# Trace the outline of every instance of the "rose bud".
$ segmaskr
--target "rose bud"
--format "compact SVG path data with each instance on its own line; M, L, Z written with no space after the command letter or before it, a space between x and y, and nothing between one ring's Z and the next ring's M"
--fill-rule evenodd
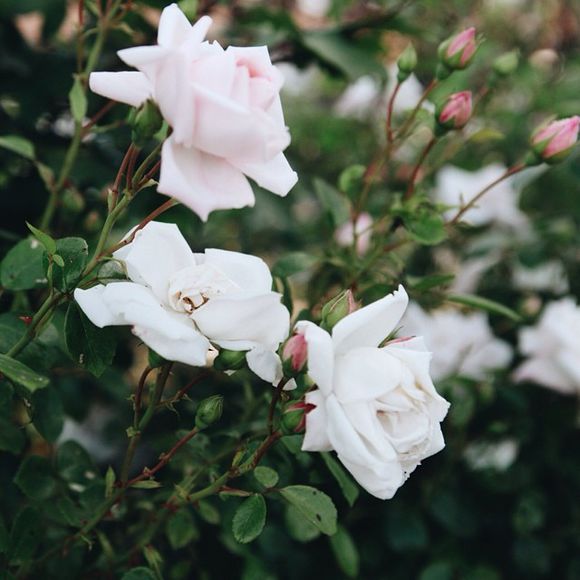
M234 351L226 349L220 349L218 356L213 360L213 367L219 371L234 371L243 368L246 364L246 351Z
M307 344L303 334L297 333L290 337L283 346L282 353L282 361L285 374L292 376L302 371L306 365L307 358L308 354L307 349Z
M293 434L302 432L305 430L306 422L306 415L311 411L315 409L316 405L302 401L288 404L283 411L281 421L283 432L286 434Z
M570 153L577 141L580 125L580 115L551 122L547 125L536 130L532 136L531 143L533 151L537 159L550 164L559 162L566 158Z
M450 71L461 70L466 68L471 62L477 50L476 31L473 26L444 41L439 47L438 52L441 63Z
M134 116L132 124L132 141L138 146L142 147L160 130L163 124L163 118L157 106L153 101L149 99L141 106Z
M436 118L439 128L445 131L462 129L470 119L472 114L472 95L470 91L463 91L450 95L447 99L437 110L436 114Z
M418 60L416 51L413 45L409 44L399 57L397 61L398 72L397 79L399 83L405 81L415 69L417 64L417 60Z
M201 401L198 407L195 418L195 425L197 429L202 430L220 419L223 411L223 396L219 395L213 395Z
M352 293L351 290L346 290L324 305L321 312L322 326L329 331L343 318L357 309L357 305Z

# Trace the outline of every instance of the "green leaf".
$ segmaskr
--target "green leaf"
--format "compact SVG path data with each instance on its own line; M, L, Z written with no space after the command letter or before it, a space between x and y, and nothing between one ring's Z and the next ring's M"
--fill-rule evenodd
M15 135L6 135L4 136L0 136L0 147L22 156L33 161L35 157L35 152L33 143L26 139Z
M101 329L92 324L89 320L75 303L71 303L67 311L65 321L65 343L70 356L76 362L84 367L95 376L100 376L112 363L116 348L116 333L114 328L109 327Z
M116 481L116 477L114 469L110 465L106 471L105 480L105 493L106 497L110 497L112 495L115 481Z
M447 236L444 222L441 215L426 211L419 211L404 220L406 229L414 240L423 245L436 245L443 241Z
M220 513L214 505L207 501L199 501L199 512L202 518L208 523L215 525L219 524L221 518Z
M0 354L0 373L4 375L14 383L23 387L32 393L39 389L46 387L49 383L49 379L38 374L22 363L14 359L3 354Z
M279 259L274 265L272 269L272 274L277 277L284 278L306 270L314 266L318 262L318 258L309 254L302 252L292 252Z
M121 580L158 580L153 572L153 571L148 568L141 566L132 569L125 573L121 578Z
M55 442L62 431L64 423L64 410L59 393L54 389L43 389L33 394L32 402L34 411L33 416L33 424L41 435L49 442Z
M75 121L81 123L86 114L88 106L87 100L83 86L83 85L79 77L77 76L69 93L69 101L72 115Z
M51 236L39 229L26 222L28 228L34 236L44 247L48 253L52 255L52 254L56 253L56 242Z
M35 455L31 455L24 459L14 479L15 484L20 488L25 495L34 500L45 500L51 496L55 489L55 481L52 475L49 461L46 458Z
M516 322L521 322L522 318L519 314L510 308L504 305L489 299L469 294L464 294L458 295L454 294L447 296L447 301L460 304L482 310L508 318Z
M41 524L41 518L39 512L34 508L27 506L22 509L15 518L10 535L8 554L11 563L16 563L29 560L33 554L45 531Z
M314 540L320 536L320 532L318 528L307 520L298 509L292 505L288 505L285 515L285 521L290 536L297 541L304 543Z
M307 520L318 528L323 533L329 535L336 533L337 517L337 511L330 497L313 487L302 485L294 485L281 489L280 492L284 499L294 506Z
M55 287L60 291L65 292L74 288L81 276L88 261L88 246L85 240L81 238L71 237L61 239L56 242L56 248L57 254L53 255L53 259L55 263L53 270L53 282ZM45 257L44 267L48 269L48 257ZM59 255L59 260L56 259Z
M346 529L342 526L338 526L336 534L330 537L330 543L337 562L341 570L350 578L357 578L359 571L359 556L357 548L352 538Z
M2 263L0 275L0 282L3 287L9 290L15 291L26 290L45 286L47 282L45 269L43 266L44 247L34 238L28 238L17 243L6 255Z
M153 479L148 479L150 480L143 480L135 483L130 486L137 489L156 489L161 487L161 483Z
M343 224L349 220L351 207L347 198L339 193L335 188L320 178L314 178L314 184L315 192L322 206L331 216L335 227Z
M263 486L267 488L273 487L278 483L279 477L276 471L268 467L264 466L257 466L254 471L254 476L259 483Z
M19 427L6 418L0 418L0 450L16 454L20 453L24 445L26 438L23 429Z
M359 495L359 488L338 462L334 458L329 452L322 452L321 456L327 467L338 483L342 491L345 498L350 506L353 506Z
M236 511L233 519L232 528L234 538L240 543L246 544L257 538L261 533L265 525L267 509L265 500L262 495L257 494L248 498L242 502Z
M190 512L187 508L182 508L171 516L166 525L166 534L173 549L179 549L184 547L193 541L197 540L200 536L194 520Z
M419 577L419 580L451 580L454 578L453 567L451 564L445 561L439 561L431 564L424 568Z
M407 276L407 280L410 287L419 292L423 292L439 286L445 286L449 284L454 280L455 276L454 274L440 274L436 275L433 275L421 277Z
M87 482L87 477L91 477L96 473L96 469L89 455L81 445L74 441L66 441L59 445L56 458L56 467L61 477L65 480L72 483L79 483L83 484Z

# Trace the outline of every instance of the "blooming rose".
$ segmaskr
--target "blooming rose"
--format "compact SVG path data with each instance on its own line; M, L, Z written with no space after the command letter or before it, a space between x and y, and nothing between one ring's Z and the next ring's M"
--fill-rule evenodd
M441 450L444 446L440 423L445 416L449 405L436 391L429 375L430 354L425 350L422 339L394 340L379 348L386 337L394 331L407 306L408 298L403 288L345 317L334 326L332 335L310 322L302 321L297 324L296 331L304 335L308 348L308 374L319 388L306 394L306 403L317 406L307 414L303 451L336 451L340 460L356 479L368 492L381 499L390 499L422 460Z
M238 208L254 204L254 196L246 175L261 186L281 196L285 196L298 180L282 153L291 140L285 126L279 94L284 79L270 61L267 47L229 47L226 51L216 42L203 41L212 21L205 15L192 27L175 3L162 10L157 45L136 47L119 51L120 59L140 72L100 72L90 74L90 87L96 93L137 107L150 98L157 103L163 116L174 131L163 144L159 191L176 198L192 209L204 220L215 209Z
M512 349L509 344L495 337L491 330L486 316L480 312L464 314L455 309L442 309L427 313L417 303L411 303L402 321L403 332L407 335L421 333L424 337L426 345L434 352L431 367L431 377L437 381L453 375L459 375L481 380L490 371L506 367L512 359Z
M550 303L544 310L536 327L521 329L519 336L519 350L529 358L515 371L515 380L520 381L531 381L551 388L565 394L580 394L580 309L572 298L568 297L555 302Z
M281 372L280 363L275 351L289 333L289 312L280 302L280 294L271 291L272 277L266 264L259 258L241 253L207 248L202 255L192 252L175 224L152 222L136 232L134 241L112 254L125 266L130 281L98 285L87 290L75 289L74 298L95 326L132 325L134 334L165 359L205 367L208 353L213 346L238 351L248 351L246 357L249 367L263 379L273 382Z

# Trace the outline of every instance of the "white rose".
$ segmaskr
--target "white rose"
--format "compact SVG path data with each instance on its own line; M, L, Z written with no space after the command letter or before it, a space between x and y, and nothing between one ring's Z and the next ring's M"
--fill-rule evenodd
M519 349L525 356L529 357L515 372L515 380L520 381L531 381L551 388L565 394L580 394L580 309L572 298L568 297L558 301L550 303L544 310L537 325L533 327L522 329L519 334Z
M226 51L216 42L210 43L203 40L213 20L205 15L193 27L175 3L163 9L158 32L158 45L135 47L119 51L120 59L140 72L100 72L90 74L90 86L93 92L137 107L150 97L157 103L163 116L174 131L163 145L159 191L176 198L192 209L204 220L215 209L238 208L255 204L252 189L245 175L266 189L284 197L298 180L282 153L291 141L284 121L279 94L283 81L281 73L271 63L267 47L229 47Z
M510 363L513 354L511 346L493 335L486 315L480 312L464 314L453 308L446 308L427 313L416 303L411 303L403 319L402 332L406 335L422 334L428 348L432 349L431 376L436 382L453 375L459 375L481 380L491 371L505 368Z
M75 289L74 298L95 326L132 325L134 334L165 359L205 367L208 353L215 346L237 351L248 351L246 358L251 369L263 379L273 382L279 378L281 366L275 351L289 333L289 312L280 302L280 294L271 291L272 277L266 264L259 258L241 253L207 248L203 254L194 254L175 224L152 222L136 233L133 241L112 255L125 266L130 281L98 285L87 290Z
M356 479L368 492L381 499L390 499L422 460L445 447L440 425L450 406L436 391L429 375L430 355L419 338L402 341L394 340L379 348L384 339L394 331L407 306L408 298L403 288L347 316L336 324L331 334L310 322L298 322L296 332L303 334L308 348L308 374L319 388L307 394L306 402L317 406L307 414L303 451L336 451L340 460Z

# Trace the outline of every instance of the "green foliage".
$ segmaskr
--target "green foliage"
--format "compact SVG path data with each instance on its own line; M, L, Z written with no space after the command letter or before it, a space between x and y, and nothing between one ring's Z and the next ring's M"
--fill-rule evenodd
M274 487L278 483L279 477L276 471L268 467L262 466L257 466L253 472L254 476L259 483L263 486L267 488Z
M345 498L350 506L352 507L356 501L359 495L359 488L345 471L343 467L336 461L330 453L326 452L321 454L321 456L328 469L331 473L338 483Z
M265 498L262 495L256 494L244 500L237 509L234 516L232 524L232 531L235 539L240 543L245 544L253 541L261 534L265 524L267 511Z
M280 489L279 491L283 498L287 501L310 523L323 533L327 535L333 535L336 531L337 511L331 499L324 493L310 486L300 485L294 485Z
M49 379L35 372L22 363L6 355L0 354L0 372L15 384L25 388L30 393L34 393L36 390L44 388L49 384Z
M42 245L35 239L24 239L14 246L5 256L1 264L0 281L4 288L15 291L26 290L44 286L47 282L45 270L43 266L43 259L44 251Z

